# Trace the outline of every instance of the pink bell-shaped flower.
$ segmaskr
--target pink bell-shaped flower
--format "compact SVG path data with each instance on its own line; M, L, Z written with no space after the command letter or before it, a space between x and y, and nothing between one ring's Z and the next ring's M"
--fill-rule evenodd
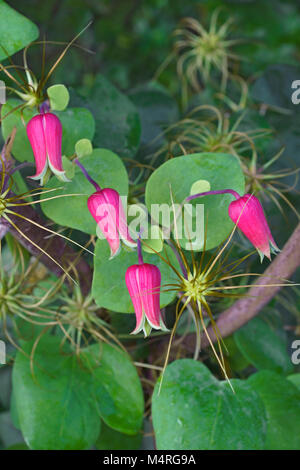
M89 211L97 223L101 231L110 245L111 255L110 259L117 255L120 249L120 238L128 247L136 247L136 243L130 236L127 224L125 212L122 203L119 193L113 189L109 188L99 189L89 197L87 203Z
M134 308L136 316L136 327L132 333L132 334L136 334L143 329L145 337L149 335L151 328L166 330L160 311L160 297L161 275L159 268L152 264L143 263L141 264L133 265L128 268L125 275L125 280Z
M132 334L136 334L143 330L145 337L149 335L152 328L157 329L167 330L162 318L160 308L161 273L158 267L152 264L144 263L142 254L140 237L138 239L137 243L138 247L138 256L139 264L133 265L128 268L125 275L125 280L127 288L133 304L136 316L136 327L132 333Z
M262 261L264 256L270 259L270 252L275 253L280 251L277 246L273 238L266 219L263 208L258 199L258 198L251 194L246 194L243 196L238 198L230 203L228 210L229 215L232 220L256 248L260 256Z
M26 130L34 155L36 166L36 175L29 177L35 180L40 180L41 185L44 185L49 176L51 170L61 181L69 181L66 176L62 166L62 154L61 150L62 142L62 126L58 117L52 113L42 113L35 116L28 122Z

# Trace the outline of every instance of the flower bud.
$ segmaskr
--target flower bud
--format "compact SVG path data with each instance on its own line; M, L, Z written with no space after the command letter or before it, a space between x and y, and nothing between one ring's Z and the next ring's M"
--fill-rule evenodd
M115 190L110 188L106 188L98 190L89 197L87 202L88 208L91 214L96 221L101 231L110 245L111 253L111 258L117 255L120 249L120 238L128 247L136 247L136 242L133 241L129 234L125 213L119 193Z
M43 185L49 177L50 169L61 181L69 181L65 175L62 165L62 154L61 150L62 142L62 126L58 117L51 113L37 114L28 122L26 130L34 155L36 166L36 175L29 177L35 180L40 180L40 184Z
M246 194L243 196L238 198L230 203L228 210L229 215L232 220L256 248L262 260L264 256L270 259L270 252L277 253L279 250L271 234L264 212L263 208L258 199L253 194Z
M160 311L160 298L161 276L159 268L151 264L143 263L141 264L133 265L128 268L125 275L125 280L134 308L136 316L136 327L132 333L132 334L136 334L142 330L144 330L145 336L148 336L152 328L159 330L159 329L166 330Z

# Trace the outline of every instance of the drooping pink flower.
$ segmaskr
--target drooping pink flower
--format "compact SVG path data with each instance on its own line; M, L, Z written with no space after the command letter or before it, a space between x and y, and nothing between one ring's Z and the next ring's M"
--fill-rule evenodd
M34 155L36 166L36 175L29 177L35 180L39 180L43 185L49 174L49 169L60 179L63 181L69 181L66 176L62 166L62 154L61 150L62 142L62 126L58 117L51 113L43 113L35 116L28 122L26 130Z
M125 275L125 280L134 308L136 316L136 327L132 333L132 334L136 334L142 330L144 331L145 336L148 336L152 328L166 330L160 311L160 298L161 276L159 268L152 264L142 263L141 264L133 265L128 268Z
M250 194L246 194L243 196L238 198L230 203L228 210L229 215L232 220L250 241L258 251L262 260L264 256L270 259L270 252L277 253L279 250L273 238L266 219L263 208L257 197Z
M110 245L111 253L111 258L117 255L120 249L120 238L128 247L136 247L136 242L134 242L129 233L125 212L122 203L119 193L115 189L108 188L100 189L100 188L89 197L87 203L89 211L97 223L101 231Z

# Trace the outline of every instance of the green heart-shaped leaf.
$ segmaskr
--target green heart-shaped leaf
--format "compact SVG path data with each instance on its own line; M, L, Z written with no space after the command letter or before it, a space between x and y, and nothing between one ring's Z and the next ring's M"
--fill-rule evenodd
M232 155L219 153L199 153L171 159L162 165L152 174L147 183L146 190L146 203L148 210L152 214L151 209L157 205L167 204L171 209L172 205L171 194L175 204L182 204L189 195L192 185L202 179L209 183L212 191L217 190L232 189L244 195L244 179L239 160ZM183 248L188 248L190 242L197 241L192 248L196 251L203 249L205 233L204 226L207 222L206 237L206 249L211 249L217 246L228 236L234 225L228 215L228 207L233 198L230 194L204 196L187 203L193 206L192 222L190 228L186 228L186 223L177 223L181 228L182 236L178 239ZM194 214L196 204L203 205L204 210L203 217L200 209L197 218ZM196 226L196 218L200 224ZM193 239L192 233L193 229L195 231ZM158 222L162 222L161 215ZM154 219L157 221L154 213Z
M273 450L300 450L300 445L299 423L300 421L300 392L293 383L281 376L271 371L260 371L249 378L247 382L260 396L265 406L267 419L266 449Z
M264 318L256 317L249 322L239 330L235 332L234 337L236 344L244 357L248 359L249 363L253 364L258 369L268 369L280 373L287 374L293 372L293 366L287 351L287 346L283 338L279 336L269 323Z
M160 378L157 383L152 398L152 415L157 447L160 450L205 450L209 449L226 450L263 449L265 434L265 417L263 405L258 395L243 381L235 379L231 381L236 393L233 393L227 382L217 380L202 363L190 359L176 360L166 368L160 391Z
M26 354L18 352L13 371L13 385L15 400L20 427L27 444L33 449L88 449L95 443L100 431L100 417L110 426L118 431L135 435L140 429L142 424L144 403L141 385L135 368L126 353L108 344L96 344L82 350L79 358L73 354L66 343L62 349L59 337L44 335L39 342L33 357L33 372L31 368L30 354L34 343L24 343L23 348Z
M12 8L2 0L0 0L0 38L1 36L0 45L0 59L1 61L17 52L35 40L39 35L39 31L36 25L24 16Z
M138 263L137 250L129 251L126 247L122 247L121 252L114 258L110 260L110 251L107 241L99 239L96 244L94 263L94 274L92 288L93 297L98 305L116 312L129 313L134 312L133 306L125 282L125 274L128 267ZM174 291L168 291L167 285L177 280L172 269L157 254L143 253L144 262L155 264L160 269L162 277L161 308L165 306L173 300L176 294ZM169 247L165 247L166 254L163 250L160 254L165 258L167 253L171 263L178 268L178 264L174 254Z
M137 111L134 105L127 96L122 93L103 76L100 73L96 78L94 85L89 91L87 99L87 106L93 113L96 123L96 130L94 142L98 146L108 148L122 157L133 158L137 151L139 145L141 132L139 116Z
M70 98L70 96L67 87L62 84L51 85L47 90L47 94L49 98L50 102L51 110L55 110L60 111L64 110L68 105Z

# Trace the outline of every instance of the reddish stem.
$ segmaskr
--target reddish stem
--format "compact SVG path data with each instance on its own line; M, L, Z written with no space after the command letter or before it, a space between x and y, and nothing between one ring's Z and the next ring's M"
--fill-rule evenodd
M97 184L95 180L93 180L83 165L81 164L77 158L74 160L78 167L80 168L87 179L96 189L97 191L101 191L101 187Z
M140 236L139 236L137 240L137 244L138 258L138 262L140 265L143 264L143 259L141 243Z
M225 194L229 194L233 195L237 200L238 198L239 200L240 196L236 191L229 189L225 189L227 190L223 190L209 191L200 193L187 197L186 200L189 201L203 196L212 195Z

